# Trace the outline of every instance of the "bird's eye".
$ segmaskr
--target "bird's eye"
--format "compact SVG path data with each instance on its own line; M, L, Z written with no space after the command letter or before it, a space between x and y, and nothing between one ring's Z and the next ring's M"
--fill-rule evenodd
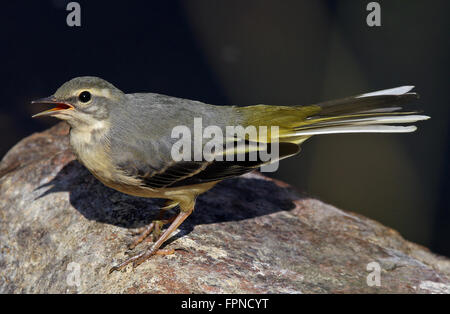
M86 91L84 91L79 94L78 98L81 102L86 103L90 101L91 97L91 96L90 92Z

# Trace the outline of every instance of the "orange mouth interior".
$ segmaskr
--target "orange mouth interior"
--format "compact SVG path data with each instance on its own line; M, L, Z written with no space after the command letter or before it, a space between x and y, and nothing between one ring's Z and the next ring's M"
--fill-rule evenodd
M73 107L69 105L62 103L58 103L56 107L53 108L48 110L49 111L55 111L69 109L73 109Z

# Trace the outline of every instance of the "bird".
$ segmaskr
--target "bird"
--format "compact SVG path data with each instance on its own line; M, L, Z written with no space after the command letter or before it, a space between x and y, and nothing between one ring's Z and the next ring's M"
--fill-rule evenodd
M419 98L418 94L412 91L415 86L403 86L310 105L279 106L262 104L245 106L227 105L216 105L154 93L124 93L106 80L93 76L83 76L66 81L53 95L31 102L35 104L49 104L54 107L34 115L33 117L51 116L67 122L70 127L70 145L77 159L103 184L120 192L140 197L165 199L166 203L160 210L158 218L142 229L128 249L132 250L151 235L154 241L152 245L112 267L109 272L124 270L130 263L134 269L154 255L174 254L174 250L160 248L170 236L194 210L197 197L212 188L220 181L247 173L256 169L276 163L280 160L298 154L304 141L315 135L347 133L406 133L416 131L415 125L400 126L431 118L415 110L403 111L403 106ZM192 158L174 158L174 151L179 150L180 137L173 136L176 128L182 126L189 131L193 130L198 119L206 126L213 126L224 133L217 138L222 140L208 154L192 157L191 151L204 149L206 144L203 140L194 145L195 139L188 138L181 150ZM231 126L254 127L259 133L256 137L245 134L229 134L225 131ZM269 153L274 146L278 152L268 160L261 157L250 158L252 152ZM171 218L163 219L166 211L180 209ZM261 136L266 126L265 137Z

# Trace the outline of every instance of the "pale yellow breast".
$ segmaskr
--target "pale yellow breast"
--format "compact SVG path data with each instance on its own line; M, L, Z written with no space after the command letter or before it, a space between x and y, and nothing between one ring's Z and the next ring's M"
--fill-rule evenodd
M110 144L107 136L107 132L109 128L109 123L104 120L88 125L90 126L79 127L71 129L70 136L70 143L79 161L98 179L107 186L111 187L123 192L122 185L137 186L140 184L139 180L125 175L122 171L118 170L111 159L110 150Z
M99 180L107 186L124 193L136 196L144 197L173 199L178 201L187 203L198 195L213 187L218 182L211 182L185 187L154 189L143 186L140 180L127 175L122 171L116 168L114 163L111 159L109 142L107 136L108 125L107 122L99 122L90 127L72 129L70 133L70 143L79 161Z

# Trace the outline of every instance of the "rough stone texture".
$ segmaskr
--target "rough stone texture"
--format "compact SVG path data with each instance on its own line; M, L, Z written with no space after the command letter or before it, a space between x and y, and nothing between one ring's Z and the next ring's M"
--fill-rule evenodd
M75 160L68 146L68 127L62 123L45 132L32 135L19 143L5 156L0 166L0 293L75 293L309 293L450 293L450 260L430 253L427 249L405 240L395 231L367 218L341 210L312 198L301 196L286 184L253 174L225 181L199 198L196 211L181 227L167 247L183 249L170 256L157 256L133 270L129 267L125 272L108 273L110 266L123 258L127 243L131 242L130 229L145 225L155 218L160 201L128 196L105 187ZM381 286L369 287L367 283L367 264L376 261L381 267ZM77 278L77 264L81 268ZM74 285L79 277L80 286ZM148 244L144 242L137 250Z

